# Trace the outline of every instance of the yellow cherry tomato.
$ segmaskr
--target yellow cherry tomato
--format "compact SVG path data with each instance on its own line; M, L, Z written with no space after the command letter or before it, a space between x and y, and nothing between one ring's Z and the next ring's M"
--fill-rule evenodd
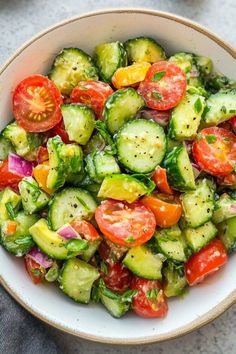
M47 186L47 179L49 171L49 163L50 162L46 161L41 164L37 165L33 170L33 175L35 179L38 183L40 188L50 195L54 193L56 191L52 189L49 189Z
M145 79L146 74L151 65L150 63L146 62L142 62L138 63L135 63L131 65L126 67L122 67L118 69L117 69L112 78L112 82L114 86L118 89L129 86L137 84Z

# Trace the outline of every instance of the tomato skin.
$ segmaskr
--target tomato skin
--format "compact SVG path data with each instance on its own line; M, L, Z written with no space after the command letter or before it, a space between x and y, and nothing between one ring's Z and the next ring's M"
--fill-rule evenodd
M18 175L14 173L9 171L9 167L8 160L4 160L0 166L0 189L6 188L7 187L11 187L17 190L18 184L22 179L24 177Z
M30 257L29 257L26 255L24 259L26 269L33 283L36 285L42 282L45 276L46 272L45 268L44 268Z
M66 144L68 144L72 143L69 138L68 134L65 129L64 124L64 123L62 120L60 123L55 126L52 130L52 136L53 136L57 135L61 137L62 141Z
M156 223L154 214L139 201L129 204L125 202L117 201L109 199L102 202L102 204L96 209L95 216L96 221L102 233L112 242L121 246L132 247L137 246L146 242L152 237L155 231Z
M107 274L101 272L101 275L107 287L112 290L119 293L122 293L129 289L131 282L132 278L132 274L122 263L118 262L116 263L108 263L107 268Z
M13 113L19 125L29 132L44 132L49 130L61 121L62 117L60 107L63 102L61 94L59 90L53 82L43 75L32 75L22 80L15 89L13 95Z
M104 105L107 99L113 92L112 88L106 83L99 81L93 80L89 80L87 81L82 81L78 83L78 84L73 90L71 94L71 102L74 103L80 103L84 104L93 109L95 113L98 118L101 118Z
M160 194L153 193L152 195L146 196L140 201L146 206L150 208L154 214L156 218L156 224L162 228L167 228L172 226L176 224L179 220L182 214L182 207L177 197Z
M215 239L197 253L193 254L185 265L185 271L187 280L189 285L192 286L202 281L207 276L212 273L216 271L227 262L228 258L226 249L222 241L218 239Z
M206 128L200 131L199 136L196 141L194 141L192 148L193 157L200 167L205 171L214 176L226 176L230 174L233 170L233 166L236 161L236 135L229 131L225 129L217 127L209 127L211 128ZM208 142L211 137L214 137L215 142Z
M73 220L70 224L85 240L90 241L95 241L101 239L101 238L98 233L94 226L90 223L84 220Z
M236 116L235 116L231 118L230 121L232 127L235 133L236 133Z
M174 194L174 193L168 182L167 177L166 169L162 168L163 167L158 166L155 170L153 177L153 179L155 183L159 190L163 193L170 194Z
M145 79L140 85L138 89L139 94L142 95L146 102L146 105L150 108L158 110L168 110L176 106L181 100L185 93L187 85L186 77L183 71L179 67L172 63L165 61L159 61L161 62L154 63L151 67L147 72ZM160 78L155 81L155 75L159 73L165 74Z
M222 178L218 178L218 184L225 186L231 187L235 188L236 186L236 174L234 173L232 173Z
M138 294L133 298L132 305L133 310L140 316L146 318L165 317L168 311L168 307L165 295L163 290L159 281L155 280L149 280L141 278L135 276L131 283L131 289L138 290ZM153 289L159 289L156 299L148 299L148 291Z
M38 156L37 159L39 164L40 164L48 160L49 160L49 156L47 148L43 146L41 146L38 152Z

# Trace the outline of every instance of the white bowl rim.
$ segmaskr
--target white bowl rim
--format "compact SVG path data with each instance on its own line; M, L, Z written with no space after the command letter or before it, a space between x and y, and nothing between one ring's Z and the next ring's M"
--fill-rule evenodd
M87 335L77 330L72 330L67 327L49 319L41 314L40 311L35 311L25 303L17 293L11 288L6 279L4 279L0 274L0 283L9 294L26 310L39 319L55 328L84 339L96 342L115 345L131 345L155 343L170 340L189 333L207 324L217 318L233 305L236 303L236 289L229 294L224 300L219 303L209 311L194 321L173 331L160 335L148 336L139 340L135 339L128 339L125 343L123 339L108 339L95 335ZM99 15L115 13L138 13L150 15L172 20L185 25L205 35L215 42L226 51L236 60L236 51L232 46L209 30L205 27L189 19L167 12L143 8L128 8L122 8L104 9L86 13L82 15L72 17L59 22L51 26L40 32L27 41L10 56L0 68L0 76L4 72L11 63L28 47L33 43L48 33L58 28L81 19L87 18Z

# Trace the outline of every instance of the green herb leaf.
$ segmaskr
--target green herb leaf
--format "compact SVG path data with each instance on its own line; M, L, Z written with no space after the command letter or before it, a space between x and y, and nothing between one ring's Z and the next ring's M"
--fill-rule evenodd
M130 235L124 240L129 243L133 243L135 240L133 236L131 235Z
M228 111L230 112L229 113L235 114L236 112L236 110L232 109Z
M143 183L144 185L145 183L145 185L148 190L148 194L152 193L156 187L155 183L147 176L144 174L132 174L132 178L133 177L137 179Z
M111 299L115 300L120 301L121 297L121 295L115 293L108 289L105 284L103 280L104 279L100 279L99 284L99 288L101 291L103 295Z
M59 267L57 263L58 262L54 262L50 269L47 272L45 276L45 279L49 282L53 282L57 280L59 276Z
M206 115L210 110L211 109L207 106L205 106L205 107L202 114L202 118L204 119Z
M159 292L161 290L159 289L155 288L157 289L151 289L146 292L146 295L147 299L152 300L156 300Z
M227 109L224 105L221 107L221 111L225 114L227 113Z
M211 134L207 135L206 134L205 138L208 144L212 144L217 141L217 139L215 135Z
M136 290L128 290L123 294L121 296L121 302L127 302L131 303L134 297L137 295L138 291Z
M36 277L40 277L42 273L40 269L36 268L32 268L31 271Z
M151 98L152 97L160 101L161 99L162 101L162 96L159 92L155 91L154 90L151 94Z
M77 239L72 239L67 243L66 247L69 252L78 252L83 251L87 249L88 249L88 242L87 240Z
M91 293L91 300L96 303L98 303L100 299L100 295L99 290L97 287L93 287Z
M101 271L106 275L108 275L108 268L105 262L102 261L100 267Z
M26 244L33 243L33 240L31 236L24 236L26 237L22 237L15 240L14 243L18 245L22 245Z
M5 206L6 208L10 219L14 220L16 216L16 214L13 206L11 202L7 202L6 204L5 202Z
M106 128L106 125L101 120L97 120L94 125L95 128L99 133L104 140L106 144L110 149L110 154L115 155L117 151L116 146L113 140L108 132Z
M166 72L167 71L159 71L161 72L157 72L156 75L155 73L151 80L152 81L159 81L165 76Z
M199 98L195 101L194 106L194 108L197 113L200 113L202 109L202 103L200 98Z

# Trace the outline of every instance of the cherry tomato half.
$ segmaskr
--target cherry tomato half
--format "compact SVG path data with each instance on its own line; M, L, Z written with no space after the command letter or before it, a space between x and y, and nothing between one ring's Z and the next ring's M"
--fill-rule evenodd
M24 177L18 175L14 173L9 171L9 169L8 160L5 160L1 163L0 168L0 189L7 188L5 187L10 187L17 188L18 184L22 179Z
M185 265L185 271L187 280L190 286L194 285L202 281L207 276L212 273L216 271L227 262L228 258L226 249L222 241L218 239L215 239L197 253L193 254Z
M217 127L204 128L206 129L201 130L193 144L192 149L194 159L203 170L215 176L225 176L230 174L233 170L234 166L236 162L236 135L229 131L225 129Z
M72 143L69 138L69 136L65 129L64 122L62 121L54 127L51 132L52 132L52 136L53 136L57 135L61 137L62 141L66 144L68 144Z
M182 214L182 207L180 202L177 197L172 196L163 194L159 194L153 193L152 195L148 196L146 196L141 200L143 204L151 209L155 216L157 225L163 228L167 228L177 224Z
M63 101L62 100L61 94L55 84L46 77L41 75L32 75L21 81L15 89L13 96L13 112L16 119L20 126L22 126L26 131L33 132L44 132L49 130L59 123L62 118L60 107Z
M118 89L125 87L134 85L139 83L144 80L147 72L151 65L150 63L146 62L141 62L139 63L135 63L126 67L122 67L117 69L112 78L112 82L114 86Z
M42 282L45 276L46 271L45 268L44 268L30 257L29 257L26 255L24 259L26 269L31 279L34 284L38 284Z
M132 278L132 274L122 263L118 262L116 263L109 263L107 266L107 273L102 272L101 275L107 287L112 290L119 293L122 293L129 289Z
M40 164L48 160L49 160L49 156L47 148L43 146L41 146L38 151L38 154L37 159L39 164Z
M164 292L159 281L155 280L148 280L137 277L134 277L131 283L131 289L139 290L137 294L133 299L132 304L133 309L139 316L147 318L158 317L165 317L168 311L168 307L164 293Z
M109 199L110 200L103 201L101 205L96 209L95 216L98 225L102 233L111 241L121 246L132 247L145 243L152 237L155 231L156 224L155 217L151 210L146 207L139 201L129 204L125 202L117 201Z
M100 239L100 237L97 231L94 226L90 223L84 220L73 220L70 224L82 237L88 241L95 241Z
M88 81L81 81L73 90L71 94L71 99L72 103L80 103L84 104L93 109L95 113L98 118L101 118L104 105L107 99L113 92L112 88L106 83L100 81L96 81L90 80Z
M167 177L166 169L162 168L163 167L158 166L155 170L153 177L153 179L155 183L159 190L163 193L170 194L174 194L174 193L170 186L168 182Z
M231 118L230 121L232 127L235 133L236 133L236 116L235 116Z
M138 92L144 97L147 106L153 109L162 110L168 110L176 106L180 101L184 95L186 90L187 83L185 74L179 67L172 63L165 61L159 61L161 62L154 63L148 71L146 75L145 80L139 85Z

